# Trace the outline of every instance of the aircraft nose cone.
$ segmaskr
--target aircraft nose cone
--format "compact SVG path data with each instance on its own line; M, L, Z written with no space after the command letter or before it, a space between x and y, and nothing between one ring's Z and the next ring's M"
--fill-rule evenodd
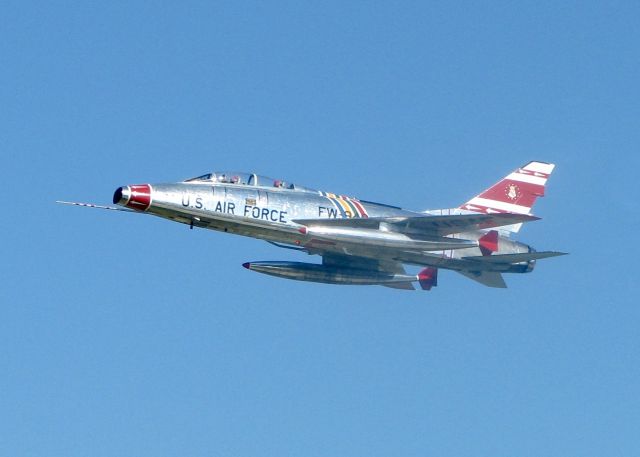
M133 185L120 187L114 192L113 203L139 211L145 211L151 206L151 186L148 184L144 184L140 185Z

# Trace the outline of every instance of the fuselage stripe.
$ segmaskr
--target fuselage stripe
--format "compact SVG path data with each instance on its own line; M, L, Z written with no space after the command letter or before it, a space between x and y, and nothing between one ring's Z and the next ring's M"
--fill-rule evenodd
M341 205L338 205L334 198L332 198L327 195L326 198L330 201L332 205L341 215L341 217L344 217L345 215Z
M354 217L354 213L349 207L349 206L346 201L341 198L336 198L336 200L343 210L343 216L349 217ZM347 214L350 214L350 216L347 216Z
M319 191L320 195L330 201L335 209L337 210L342 218L369 218L368 213L364 207L357 199L353 199L346 196L339 195L329 192Z
M347 214L344 207L341 203L337 197L332 198L332 199L335 205L339 210L342 218L346 218L347 216Z
M368 218L368 215L363 205L357 200L351 200L351 201L358 210L362 218Z
M351 200L346 197L341 197L344 199L342 200L349 208L349 212L351 213L351 217L353 218L357 218L361 217L361 216L357 209L353 204Z

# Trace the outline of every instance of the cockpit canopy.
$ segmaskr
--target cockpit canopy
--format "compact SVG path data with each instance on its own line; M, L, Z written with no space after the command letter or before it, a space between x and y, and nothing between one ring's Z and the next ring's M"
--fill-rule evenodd
M185 180L184 182L205 183L216 183L258 187L283 188L285 189L312 192L316 192L315 190L294 184L283 180L271 178L251 173L235 172L213 172Z

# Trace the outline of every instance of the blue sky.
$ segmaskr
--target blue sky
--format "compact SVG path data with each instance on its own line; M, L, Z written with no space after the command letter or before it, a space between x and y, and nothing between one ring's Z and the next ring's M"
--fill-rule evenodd
M0 5L0 173L4 198L0 303L0 455L114 456L119 455L288 455L629 456L640 452L640 315L636 282L638 209L636 184L640 138L640 8L636 2L409 3L339 2L176 2L32 3L20 1ZM178 180L218 169L250 170L319 188L419 210L456 206L518 166L535 159L557 163L546 197L535 206L541 221L526 225L517 238L538 248L564 250L572 255L539 263L533 274L508 276L509 290L491 290L448 271L440 275L440 285L429 293L399 291L378 287L341 287L281 280L242 269L243 261L305 258L256 240L197 230L158 219L54 205L56 199L106 203L121 184Z

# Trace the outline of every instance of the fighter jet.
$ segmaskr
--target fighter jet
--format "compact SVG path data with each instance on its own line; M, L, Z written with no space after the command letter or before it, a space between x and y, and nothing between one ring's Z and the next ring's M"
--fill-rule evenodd
M58 203L152 215L187 225L266 240L276 246L322 257L322 263L290 261L250 261L242 265L249 270L287 279L345 285L380 285L393 288L415 290L414 282L426 291L437 285L439 269L453 270L488 287L506 288L503 273L527 273L533 270L537 260L562 255L562 252L536 250L511 238L525 223L540 219L530 214L536 199L544 195L547 181L554 168L553 164L533 161L517 169L475 197L455 208L416 212L389 205L322 191L250 173L215 172L173 183L127 185L117 188L113 196L114 206L59 201ZM417 274L407 274L405 265L423 267Z

